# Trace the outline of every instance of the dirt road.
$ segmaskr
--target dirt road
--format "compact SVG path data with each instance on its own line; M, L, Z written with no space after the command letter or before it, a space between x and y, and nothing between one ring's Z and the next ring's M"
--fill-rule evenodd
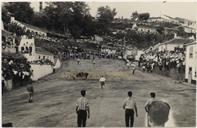
M184 84L176 84L172 79L161 76L155 74L143 73L137 70L134 76L127 68L124 63L124 62L116 60L96 60L96 64L94 66L89 60L82 60L79 66L76 61L65 62L62 68L55 74L46 77L33 84L35 88L34 103L27 103L26 87L15 90L3 95L2 108L3 123L12 122L14 126L25 127L29 126L52 127L76 127L76 119L75 106L76 100L80 95L80 89L87 89L87 97L89 100L91 112L91 117L87 121L87 126L94 127L98 126L109 127L117 126L118 127L124 126L124 111L122 108L123 99L127 96L127 90L132 90L134 98L136 99L139 112L138 118L135 118L135 126L144 127L144 115L145 117L144 104L149 97L149 93L154 90L157 94L157 97L168 101L173 111L173 116L176 126L183 127L183 126L192 127L196 126L195 122L196 116L195 117L196 109L195 111L196 97L196 89L192 86ZM89 73L88 80L73 80L76 73L81 71L87 72ZM101 75L105 75L107 79L105 90L101 90L99 85L98 80Z

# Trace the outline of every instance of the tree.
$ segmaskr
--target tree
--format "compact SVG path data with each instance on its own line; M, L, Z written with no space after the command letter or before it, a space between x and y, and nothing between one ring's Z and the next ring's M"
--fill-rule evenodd
M76 38L80 37L82 35L88 35L93 32L89 32L92 31L92 28L93 23L92 18L89 13L89 9L86 3L82 2L50 2L48 7L46 7L44 11L44 15L46 16L46 23L47 29L53 30L57 31L61 33L67 33L68 31ZM91 29L89 29L90 27Z
M6 30L8 30L10 32L14 33L18 36L21 36L25 34L25 32L24 28L21 28L21 27L14 23L10 23L6 26Z
M99 26L102 31L104 31L104 33L106 33L108 28L110 27L110 25L114 18L117 13L115 8L113 9L112 9L108 6L104 7L99 7L97 11L97 17Z
M141 20L147 20L150 16L150 14L148 13L140 13L142 14L138 14L138 19Z
M4 6L6 5L2 5L2 20L4 24L8 24L10 22L10 18L9 13L6 7Z
M135 20L147 20L150 16L150 14L148 13L139 13L136 11L132 13L132 18Z
M11 13L11 15L15 17L15 19L16 19L23 22L27 23L31 23L34 13L32 8L30 7L30 3L28 2L10 2L5 4L5 9L6 7L7 11Z

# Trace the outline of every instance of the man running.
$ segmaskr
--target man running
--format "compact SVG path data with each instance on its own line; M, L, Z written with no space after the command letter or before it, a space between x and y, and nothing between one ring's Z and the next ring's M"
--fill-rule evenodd
M78 127L86 127L86 123L87 117L90 118L90 111L88 101L86 97L85 99L86 93L86 91L85 90L81 90L81 97L77 99L76 108L77 117L77 121Z
M101 78L99 80L101 87L102 90L105 85L106 78L103 76L101 76Z
M132 91L129 91L128 93L128 97L124 100L123 107L124 110L125 108L125 121L126 127L133 127L134 119L134 113L136 113L136 117L138 117L137 106L135 101L132 97Z

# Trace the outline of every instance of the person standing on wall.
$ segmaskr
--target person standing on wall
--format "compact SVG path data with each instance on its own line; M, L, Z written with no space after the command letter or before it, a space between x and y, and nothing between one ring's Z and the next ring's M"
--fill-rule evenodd
M81 90L81 97L77 99L76 108L77 117L77 121L78 127L86 127L86 123L87 117L90 118L90 110L87 98L84 96L86 96L86 92L85 90Z
M137 118L138 116L137 106L135 101L132 96L132 91L129 91L128 93L128 97L124 100L123 107L123 108L125 111L125 121L126 127L133 127L134 121L134 114L135 112Z

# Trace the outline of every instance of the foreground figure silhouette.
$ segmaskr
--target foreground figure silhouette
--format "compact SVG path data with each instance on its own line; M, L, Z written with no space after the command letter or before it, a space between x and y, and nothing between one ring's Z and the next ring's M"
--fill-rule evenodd
M151 127L164 127L166 122L167 122L169 117L170 107L168 103L161 101L153 101L151 104L150 108L148 112L148 123L150 126Z

